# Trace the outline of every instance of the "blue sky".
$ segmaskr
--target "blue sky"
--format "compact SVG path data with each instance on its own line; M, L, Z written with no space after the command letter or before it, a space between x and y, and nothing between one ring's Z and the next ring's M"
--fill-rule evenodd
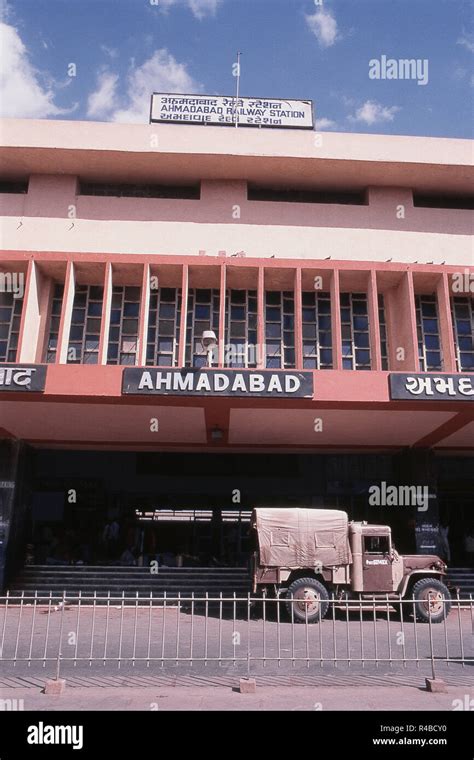
M1 43L0 111L4 116L147 123L151 91L233 94L236 86L231 67L241 49L241 95L313 99L320 130L458 137L472 137L474 74L472 62L474 47L472 3L462 0L321 0L272 0L5 0L0 0L2 11ZM419 59L428 75L427 84L418 84L417 79L370 79L369 60L393 59Z

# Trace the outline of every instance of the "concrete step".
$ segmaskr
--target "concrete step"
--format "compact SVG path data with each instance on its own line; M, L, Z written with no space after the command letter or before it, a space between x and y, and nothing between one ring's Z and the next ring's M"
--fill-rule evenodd
M195 597L215 596L232 597L235 591L238 596L246 595L250 590L250 577L245 568L159 568L157 573L152 573L148 567L84 566L42 566L26 566L20 575L9 586L9 594L42 599L47 602L50 597L61 597L64 592L69 600L78 599L79 595L93 597L95 592L98 596L120 598L123 594L127 597L149 600L151 593L154 597L175 596L181 594L182 598L191 598L194 592Z

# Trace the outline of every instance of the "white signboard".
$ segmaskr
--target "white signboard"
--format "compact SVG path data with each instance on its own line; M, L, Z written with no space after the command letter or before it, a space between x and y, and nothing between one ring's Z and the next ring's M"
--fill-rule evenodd
M237 120L239 126L313 129L313 105L311 100L288 100L261 98L241 98L216 96L153 93L151 103L150 122L202 124L229 126L235 125Z

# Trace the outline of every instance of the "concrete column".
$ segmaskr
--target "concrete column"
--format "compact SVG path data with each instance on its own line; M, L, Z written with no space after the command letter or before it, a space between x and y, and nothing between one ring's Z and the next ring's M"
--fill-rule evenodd
M140 366L145 366L146 362L147 340L149 317L150 287L150 266L145 263L143 270L143 274L141 290L140 309L139 325L138 344L136 363Z
M302 315L302 273L300 268L296 268L295 273L294 287L295 319L295 365L296 369L303 369L303 354Z
M73 261L68 261L67 266L59 330L58 339L58 343L56 355L56 363L67 364L67 354L70 330L75 291L75 275Z
M188 293L189 287L189 272L188 265L184 264L182 270L181 299L180 337L178 352L178 367L185 367L186 336L187 316Z
M330 282L331 308L332 343L332 351L333 369L338 370L342 370L342 339L341 324L340 301L339 270L335 269L332 274Z
M257 301L257 333L258 355L258 368L265 368L266 359L264 347L265 345L265 288L264 267L260 266L258 272Z
M34 362L36 355L36 351L40 322L39 291L39 274L35 262L31 259L28 265L22 312L19 335L19 341L17 351L17 360L23 362Z
M218 367L220 368L224 367L225 331L226 301L226 266L222 263L220 270L220 290L219 313L218 349Z
M440 340L442 356L442 367L444 372L456 372L456 364L453 329L451 310L450 293L447 273L442 273L438 282L437 289L437 296L439 323Z
M100 337L99 341L98 364L104 365L107 364L107 358L109 334L113 282L112 281L112 266L110 262L106 264L103 287L104 287L103 294ZM119 347L119 357L120 355L120 345Z
M385 291L385 303L389 360L389 366L394 371L419 371L419 364L415 304L412 272L407 271L403 276L398 285Z
M376 276L376 272L372 269L369 274L367 294L368 300L369 330L371 353L371 370L382 371L380 331L378 303L378 296Z

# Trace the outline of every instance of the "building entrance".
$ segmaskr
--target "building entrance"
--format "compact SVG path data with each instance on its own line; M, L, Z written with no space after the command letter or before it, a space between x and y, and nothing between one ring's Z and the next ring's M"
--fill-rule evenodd
M147 565L151 560L170 567L241 567L246 565L249 553L248 528L251 510L255 507L294 507L335 508L347 511L350 519L390 525L395 545L404 554L415 552L415 510L409 507L371 506L367 495L371 484L383 481L389 483L398 482L397 477L397 455L353 454L295 454L154 452L150 453L27 449L21 498L25 500L18 512L22 517L9 552L17 565L26 562L39 565L100 564ZM455 461L436 460L440 520L449 522L450 566L472 566L472 558L466 555L465 531L472 508L472 483L460 480L460 472L469 473L464 460L459 459L459 470L453 471Z

